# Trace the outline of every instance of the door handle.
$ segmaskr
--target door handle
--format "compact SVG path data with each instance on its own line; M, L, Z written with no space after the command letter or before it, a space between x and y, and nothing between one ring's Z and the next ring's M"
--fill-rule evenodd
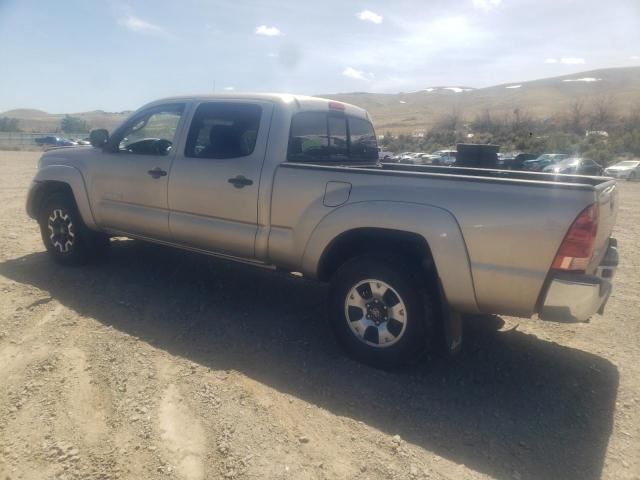
M232 184L235 188L242 188L253 184L253 181L241 175L233 178L228 179L228 182Z
M155 179L166 176L167 172L158 167L156 167L153 169L148 171L147 173L152 177Z

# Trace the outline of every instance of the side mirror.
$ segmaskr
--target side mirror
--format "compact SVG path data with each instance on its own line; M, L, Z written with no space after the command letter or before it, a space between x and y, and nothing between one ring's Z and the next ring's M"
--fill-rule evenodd
M109 134L108 130L104 129L95 129L90 132L90 141L91 145L95 147L100 148L104 147L107 143L109 139Z

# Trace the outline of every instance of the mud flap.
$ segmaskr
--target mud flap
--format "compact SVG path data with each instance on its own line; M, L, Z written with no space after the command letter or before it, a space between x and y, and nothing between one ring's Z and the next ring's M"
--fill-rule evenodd
M450 307L446 307L446 313L443 319L443 326L445 342L445 346L447 354L452 356L457 354L461 351L463 336L463 325L462 314L458 312Z

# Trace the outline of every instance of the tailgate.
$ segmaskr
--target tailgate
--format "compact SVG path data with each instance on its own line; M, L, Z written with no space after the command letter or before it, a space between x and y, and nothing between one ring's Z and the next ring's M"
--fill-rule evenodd
M589 270L594 270L600 263L606 252L608 245L610 236L615 224L618 210L618 189L615 179L596 186L596 200L599 204L599 215L598 228L593 255Z

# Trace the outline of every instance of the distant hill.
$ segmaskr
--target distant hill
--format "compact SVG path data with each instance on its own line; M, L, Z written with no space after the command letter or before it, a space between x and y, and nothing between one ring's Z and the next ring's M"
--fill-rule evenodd
M566 113L575 101L583 101L585 114L589 111L592 101L605 100L613 115L625 115L632 106L640 106L640 67L628 67L596 70L569 75L524 82L515 82L484 88L474 88L466 86L426 86L421 90L413 92L390 94L360 92L318 95L357 105L368 110L372 116L378 132L409 132L418 128L429 128L439 119L456 111L466 120L470 120L487 109L495 116L512 114L515 109L537 118L542 119ZM58 128L64 114L54 114L32 109L18 109L0 113L0 117L5 116L19 119L23 131L50 132ZM113 129L131 112L107 112L97 111L70 114L86 120L92 128L104 128Z
M515 109L537 118L546 118L567 112L576 101L583 101L585 113L589 111L591 103L600 99L606 100L613 115L626 115L632 106L640 106L640 67L628 67L596 70L569 75L525 82L515 82L484 88L473 89L468 87L430 87L414 92L393 94L351 93L322 95L329 98L354 104L366 109L372 116L379 134L389 130L398 132L430 127L441 117L449 114L456 109L467 121L488 109L495 116L511 114Z

